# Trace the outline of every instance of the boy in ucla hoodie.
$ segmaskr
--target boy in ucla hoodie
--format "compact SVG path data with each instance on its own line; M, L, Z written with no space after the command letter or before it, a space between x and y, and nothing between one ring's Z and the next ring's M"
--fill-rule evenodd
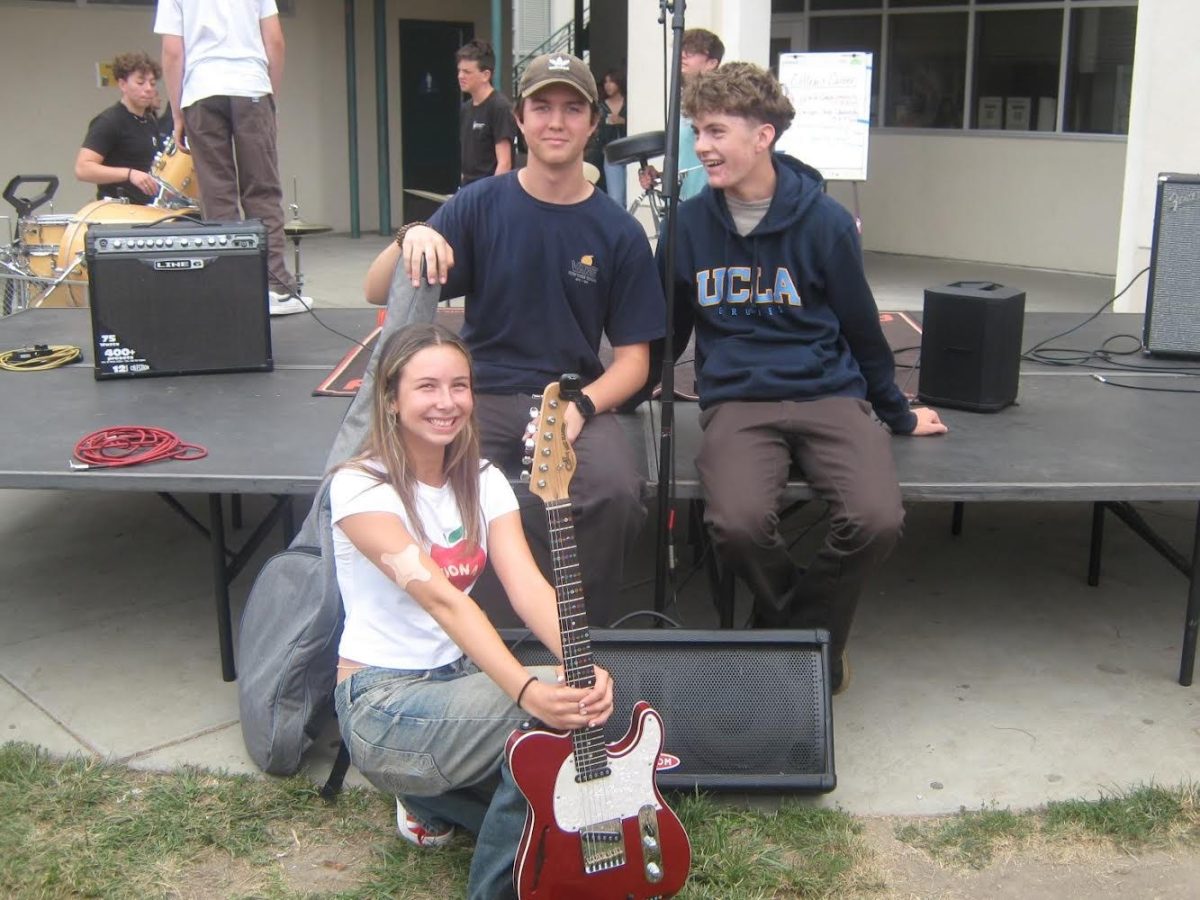
M695 366L703 432L697 463L706 502L705 518L720 557L752 588L758 626L826 628L831 632L832 686L836 693L849 683L844 650L865 577L887 557L899 538L904 514L887 431L900 435L933 435L947 431L934 409L912 408L894 381L894 359L880 327L878 310L864 274L856 224L844 208L825 194L819 172L772 149L795 113L772 73L747 63L731 63L684 86L684 109L696 133L696 152L708 176L708 188L679 206L675 282L678 347L695 327ZM831 510L827 539L805 571L797 568L778 529L780 497L793 462Z

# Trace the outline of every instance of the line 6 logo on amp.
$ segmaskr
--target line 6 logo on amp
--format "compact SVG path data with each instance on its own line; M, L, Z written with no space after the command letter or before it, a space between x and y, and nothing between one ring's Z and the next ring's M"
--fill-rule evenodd
M188 270L203 269L205 266L205 260L197 258L178 258L174 259L169 259L153 260L153 266L155 270Z

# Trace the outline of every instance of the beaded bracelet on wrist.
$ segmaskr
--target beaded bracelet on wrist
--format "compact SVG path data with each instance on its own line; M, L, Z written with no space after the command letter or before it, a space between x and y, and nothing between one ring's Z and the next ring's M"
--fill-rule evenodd
M404 225L395 232L395 241L397 245L402 247L404 238L407 232L414 227L427 225L426 221L416 221Z

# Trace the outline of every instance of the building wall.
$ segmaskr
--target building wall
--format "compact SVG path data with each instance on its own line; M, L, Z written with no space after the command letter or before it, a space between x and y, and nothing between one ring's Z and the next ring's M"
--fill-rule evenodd
M1194 48L1194 37L1200 27L1200 5L1193 0L1143 0L1139 4L1128 153L1123 176L1122 212L1116 266L1116 286L1119 291L1143 268L1149 265L1158 174L1162 172L1200 173L1200 129L1197 125L1195 87L1200 76L1200 60ZM1147 281L1144 275L1114 307L1120 311L1138 312L1144 310Z
M1125 143L1119 139L1015 138L960 134L903 133L873 128L870 139L868 177L857 189L865 248L879 251L1085 272L1111 273L1116 254ZM853 211L855 194L850 184L835 183L829 192Z
M1200 135L1177 110L1190 108L1186 55L1179 20L1200 25L1200 8L1188 0L1141 4L1129 162L1121 139L1016 138L876 130L872 133L868 181L858 187L867 249L1101 273L1113 273L1119 256L1130 276L1148 260L1155 173L1169 169L1195 170ZM22 73L19 88L0 93L0 112L6 125L0 143L0 181L17 174L57 174L62 182L54 208L71 213L94 198L94 187L74 181L73 162L89 118L116 100L116 90L96 88L95 63L135 48L159 55L151 9L77 7L0 1L0 50L10 73ZM280 161L286 203L298 199L302 217L347 231L350 221L344 4L333 0L298 0L296 14L282 19L289 50L284 89L279 101ZM398 21L401 17L473 22L477 36L490 38L491 0L386 0L386 23L392 223L398 224L403 195L398 73ZM631 135L663 128L662 36L656 4L627 0L629 71ZM375 102L374 4L358 1L356 11L360 225L367 232L380 230ZM728 58L765 62L769 1L695 0L688 4L688 27L710 27L728 41ZM834 185L830 190L850 208L855 201L849 185ZM1118 235L1124 193L1126 231ZM636 179L630 172L630 197L637 194Z
M153 9L80 7L0 1L0 57L19 80L0 95L0 118L5 124L0 143L0 182L19 174L53 174L61 178L53 209L71 213L95 198L95 187L75 181L72 167L90 118L119 97L117 89L96 87L95 63L109 61L120 52L142 49L158 59L161 43L153 31ZM344 231L350 227L348 130L344 4L335 0L297 0L295 14L281 18L288 47L284 83L278 102L279 154L285 204L298 200L302 217ZM401 17L474 22L476 36L490 37L490 0L387 0L386 27L392 212L398 218L403 193L398 76L398 21ZM378 230L378 159L375 102L374 4L357 0L356 15L360 220L365 231Z
M872 129L867 180L858 187L858 205L864 225L864 246L870 250L1109 274L1114 271L1126 146L1121 138L1020 138ZM663 96L661 33L653 22L657 7L629 0L631 58L655 61L631 73L631 134L663 128ZM770 2L737 3L732 0L696 0L688 5L688 27L707 27L719 33L727 46L726 60L745 59L765 65L768 52ZM849 208L855 208L852 185L833 184L829 191Z

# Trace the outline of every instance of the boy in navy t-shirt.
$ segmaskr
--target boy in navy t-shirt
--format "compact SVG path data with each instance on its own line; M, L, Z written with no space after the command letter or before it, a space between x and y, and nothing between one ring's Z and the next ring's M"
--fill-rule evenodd
M577 529L583 585L594 625L608 625L620 589L625 555L638 536L645 517L640 476L622 426L611 413L647 385L651 342L665 335L665 303L644 230L628 213L584 179L582 163L585 147L599 120L595 79L582 61L568 54L547 54L532 61L523 74L515 113L530 150L527 167L465 186L437 211L430 222L406 225L371 267L365 290L370 301L384 304L396 265L401 263L416 284L424 262L429 281L444 284L443 297L466 296L463 335L474 356L476 408L482 430L484 455L514 479L522 468L523 436L533 395L568 371L583 375L584 398L568 405L563 417L579 464L569 486ZM544 568L548 570L548 541L542 502L520 490L525 528ZM606 368L599 357L602 336L613 346L613 360Z

